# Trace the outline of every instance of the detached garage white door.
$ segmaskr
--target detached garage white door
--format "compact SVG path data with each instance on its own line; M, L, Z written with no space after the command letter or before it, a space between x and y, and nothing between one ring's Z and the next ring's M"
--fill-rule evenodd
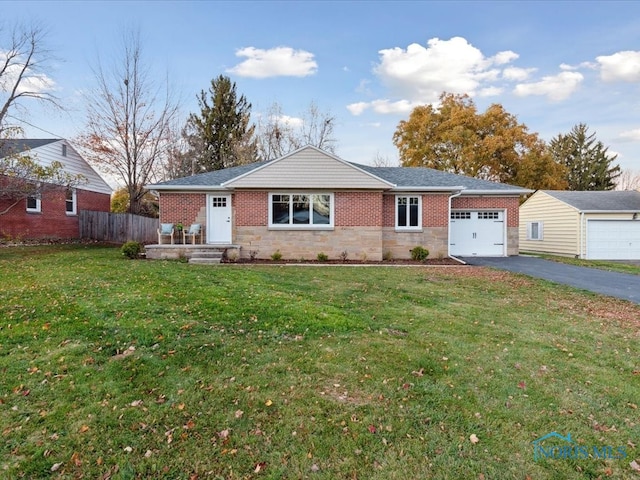
M587 223L587 259L602 259L621 260L640 259L640 221L628 220L589 220Z
M505 238L506 232L504 218L504 211L499 210L493 211L453 210L451 214L450 223L450 254L456 256L505 256Z

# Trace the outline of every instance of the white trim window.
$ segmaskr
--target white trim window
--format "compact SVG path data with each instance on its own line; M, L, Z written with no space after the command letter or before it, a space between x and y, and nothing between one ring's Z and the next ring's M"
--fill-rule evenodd
M40 192L30 196L26 198L26 211L32 213L41 213L41 196Z
M421 230L422 226L421 222L422 218L422 200L421 196L409 196L397 195L395 202L395 226L396 230Z
M283 192L283 193L269 193L269 228L298 229L332 229L334 225L334 193L305 193Z
M534 222L528 222L527 227L527 240L536 240L540 241L543 240L543 222L539 221Z
M67 188L65 194L66 195L65 200L65 209L66 215L77 215L77 192L75 188Z

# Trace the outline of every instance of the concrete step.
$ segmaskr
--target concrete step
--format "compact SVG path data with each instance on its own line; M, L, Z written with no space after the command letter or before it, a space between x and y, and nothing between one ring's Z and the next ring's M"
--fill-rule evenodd
M205 258L199 257L193 258L193 257L189 259L188 263L191 264L212 265L216 265L221 263L221 257L215 258Z
M222 258L223 254L223 252L215 251L199 251L197 252L193 252L190 257L193 258Z

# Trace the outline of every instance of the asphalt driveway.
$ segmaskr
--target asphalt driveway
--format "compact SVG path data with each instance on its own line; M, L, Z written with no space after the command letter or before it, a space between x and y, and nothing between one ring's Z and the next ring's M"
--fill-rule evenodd
M464 257L463 260L470 265L486 266L527 275L605 295L623 299L640 304L640 275L635 275L613 272L592 268L569 265L536 257L522 256L513 256L509 257Z

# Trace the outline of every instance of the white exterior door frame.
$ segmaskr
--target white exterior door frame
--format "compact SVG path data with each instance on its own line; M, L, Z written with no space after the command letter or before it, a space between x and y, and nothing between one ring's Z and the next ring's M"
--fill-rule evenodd
M231 194L207 194L207 231L206 240L207 244L232 244L232 215Z

